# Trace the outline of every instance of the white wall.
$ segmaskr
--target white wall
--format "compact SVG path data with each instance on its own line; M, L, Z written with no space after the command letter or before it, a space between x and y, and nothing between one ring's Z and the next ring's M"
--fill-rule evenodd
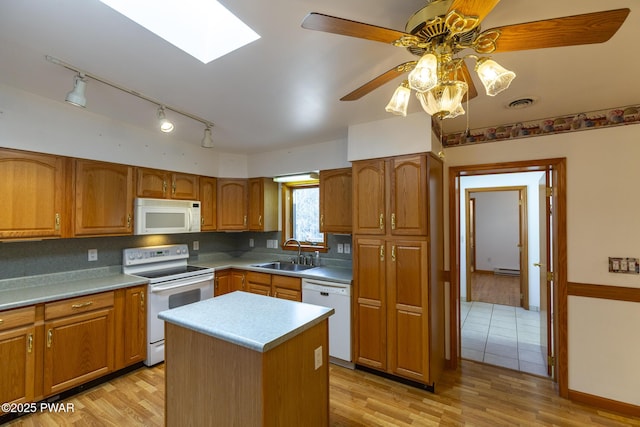
M640 201L634 186L640 179L638 160L640 156L640 125L630 125L617 127L451 148L446 149L445 167L535 159L567 157L567 232L568 278L570 282L640 288L640 276L608 273L608 256L640 257L640 228L637 223ZM640 406L640 370L637 362L640 358L640 329L638 323L639 304L569 296L568 323L569 389Z
M431 117L423 113L413 113L405 117L394 116L388 119L350 126L348 133L348 153L347 157L349 161L375 158L432 151Z
M497 268L520 270L519 243L519 191L495 191L493 192L481 192L471 193L470 197L475 198L476 244L476 270L492 271Z
M539 263L539 227L538 218L539 214L538 183L544 172L527 172L521 173L467 176L460 178L460 185L461 251L461 265L466 265L466 254L463 250L466 246L466 221L462 220L465 216L465 193L467 189L476 189L511 186L527 186L528 247L529 289L529 305L531 310L539 309L540 298L539 291L539 279L537 274L537 268L533 267L533 263ZM462 285L460 289L460 297L466 300L466 286ZM466 283L466 271L461 269L460 284ZM447 151L448 157L451 151Z

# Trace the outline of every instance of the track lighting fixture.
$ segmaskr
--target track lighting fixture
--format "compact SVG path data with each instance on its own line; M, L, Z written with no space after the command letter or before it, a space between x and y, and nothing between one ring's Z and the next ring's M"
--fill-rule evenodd
M204 136L201 142L201 146L204 148L212 148L213 146L213 142L211 132L211 125L207 125L204 131Z
M174 129L174 125L166 118L165 110L169 110L203 124L206 126L204 137L201 142L201 146L207 148L213 147L213 142L211 132L213 125L211 121L170 106L164 103L143 94L137 91L132 90L98 76L82 70L57 58L46 55L45 59L52 63L73 71L77 73L74 79L74 87L72 91L68 93L65 100L70 103L82 107L86 107L86 98L85 93L87 78L95 80L106 85L142 99L157 106L157 117L160 122L160 127L163 132L170 132Z
M73 105L78 107L85 108L86 104L86 97L85 93L86 85L86 81L84 78L84 74L78 73L74 78L74 86L73 90L69 92L66 96L65 101Z
M168 120L165 115L164 108L163 106L159 106L157 111L157 115L159 122L160 126L160 130L163 132L168 133L173 131L174 127L173 123Z

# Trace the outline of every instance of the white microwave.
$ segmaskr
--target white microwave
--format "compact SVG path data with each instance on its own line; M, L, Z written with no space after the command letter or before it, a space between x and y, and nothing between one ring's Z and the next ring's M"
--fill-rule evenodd
M163 234L186 233L201 232L201 201L170 200L164 199L140 198L135 198L134 226L134 235Z

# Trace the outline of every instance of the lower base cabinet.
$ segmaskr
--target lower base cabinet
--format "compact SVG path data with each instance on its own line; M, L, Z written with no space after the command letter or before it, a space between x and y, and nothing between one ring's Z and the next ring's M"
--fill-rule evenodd
M135 287L106 292L0 312L0 401L4 403L28 403L40 400L98 378L114 371L144 360L146 356L146 284Z

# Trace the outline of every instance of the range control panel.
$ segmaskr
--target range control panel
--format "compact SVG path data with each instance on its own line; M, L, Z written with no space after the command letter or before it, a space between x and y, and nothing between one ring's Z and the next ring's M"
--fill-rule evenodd
M129 266L175 260L188 259L189 256L188 245L184 244L180 244L176 245L167 245L150 247L134 248L128 248L123 251L123 266Z

